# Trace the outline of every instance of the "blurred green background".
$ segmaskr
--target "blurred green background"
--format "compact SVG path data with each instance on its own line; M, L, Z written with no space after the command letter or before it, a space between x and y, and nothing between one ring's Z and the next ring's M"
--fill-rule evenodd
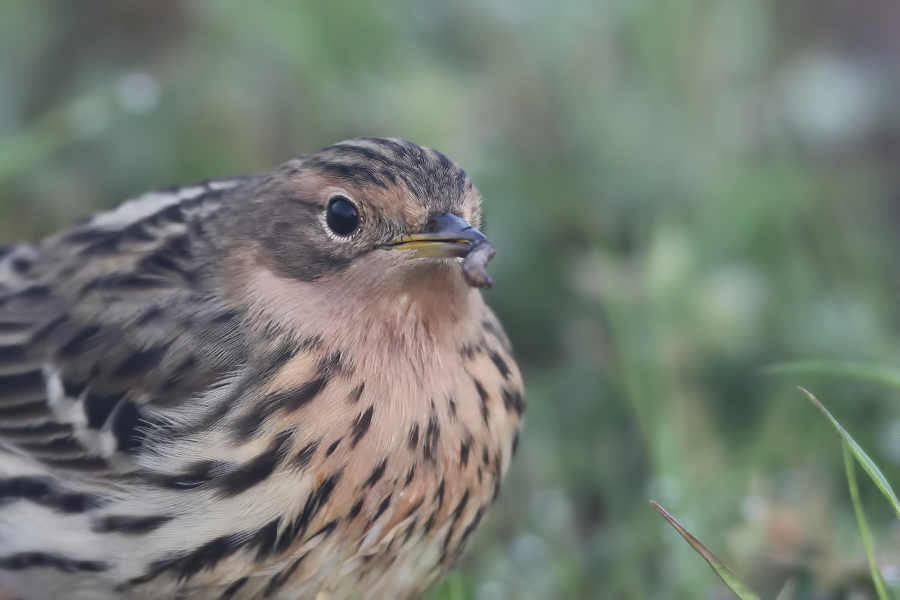
M402 137L442 150L466 169L485 197L488 233L499 249L488 298L512 337L530 391L526 435L500 500L459 569L433 596L457 600L728 598L710 570L646 502L652 498L663 504L764 597L772 598L787 584L795 599L874 598L845 483L838 437L794 386L803 384L828 405L896 485L900 483L900 404L895 390L829 375L764 376L765 365L800 359L849 360L888 366L900 364L900 75L900 4L889 0L450 0L348 1L0 0L0 242L27 241L150 188L211 177L267 170L294 156L358 135ZM859 482L888 583L900 581L900 526L869 480Z

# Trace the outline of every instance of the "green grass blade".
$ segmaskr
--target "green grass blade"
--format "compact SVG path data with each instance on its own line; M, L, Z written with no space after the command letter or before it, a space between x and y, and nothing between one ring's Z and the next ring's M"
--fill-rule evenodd
M759 600L758 596L739 580L736 575L701 542L684 528L676 519L657 503L651 500L651 504L678 532L708 563L728 588L741 600Z
M854 459L850 445L845 439L842 443L844 461L850 494L856 517L860 534L866 554L872 578L879 600L890 600L876 557L872 536L860 500L854 466Z
M900 389L900 371L893 369L859 363L836 361L826 361L801 361L775 364L762 369L762 373L766 375L805 374L831 375L842 376L879 383L891 387Z
M792 577L786 581L776 597L775 600L792 600L795 596L798 586L796 577Z
M799 389L805 393L819 410L830 420L832 424L847 444L850 450L857 460L891 504L896 514L900 517L900 504L889 483L875 464L849 434L821 403L808 391L801 387Z

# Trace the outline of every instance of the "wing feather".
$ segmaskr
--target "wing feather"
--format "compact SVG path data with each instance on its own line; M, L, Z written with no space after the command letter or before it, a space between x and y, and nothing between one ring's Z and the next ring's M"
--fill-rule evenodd
M150 193L95 216L41 243L0 248L0 446L58 469L129 471L128 455L139 451L146 431L166 413L217 382L226 371L240 364L245 356L239 314L206 290L200 272L207 259L200 221L217 211L224 195L247 179L229 179L204 182Z

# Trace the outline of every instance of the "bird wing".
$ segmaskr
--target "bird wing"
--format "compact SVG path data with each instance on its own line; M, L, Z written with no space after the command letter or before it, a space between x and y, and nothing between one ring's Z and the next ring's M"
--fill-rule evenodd
M146 194L107 212L101 213L37 244L0 248L0 448L31 457L55 468L113 472L129 471L129 455L139 448L149 426L202 390L213 385L245 358L237 312L202 289L205 221L221 206L223 193L246 182L247 178L210 181Z

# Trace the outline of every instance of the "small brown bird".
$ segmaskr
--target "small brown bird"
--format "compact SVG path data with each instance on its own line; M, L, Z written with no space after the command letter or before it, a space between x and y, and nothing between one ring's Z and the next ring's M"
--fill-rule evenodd
M22 599L193 598L416 599L453 565L494 499L515 448L523 409L523 386L506 337L477 288L490 282L483 270L494 251L481 233L481 200L465 172L440 153L405 141L363 138L334 145L257 176L222 179L150 193L92 217L39 243L0 249L0 585Z

